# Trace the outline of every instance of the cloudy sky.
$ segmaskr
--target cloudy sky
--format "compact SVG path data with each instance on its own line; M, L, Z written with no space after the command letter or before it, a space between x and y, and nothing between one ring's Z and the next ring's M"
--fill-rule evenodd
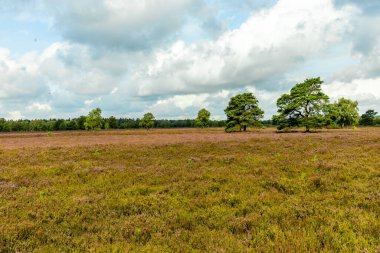
M257 95L268 119L276 112L275 102L279 95L288 91L294 84L307 78L320 76L325 82L323 89L333 100L343 97L359 100L361 113L370 108L380 111L380 0L372 0L165 0L0 0L0 118L16 119L25 118L75 117L87 114L90 109L101 106L104 116L139 117L145 112L153 112L157 118L193 118L201 107L209 108L215 120L224 118L223 111L230 97L241 92L249 91Z

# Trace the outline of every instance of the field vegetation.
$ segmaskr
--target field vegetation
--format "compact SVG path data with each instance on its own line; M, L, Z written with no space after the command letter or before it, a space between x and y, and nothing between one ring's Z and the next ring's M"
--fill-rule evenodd
M239 252L378 252L380 248L380 129L370 128L354 130L325 130L313 134L295 133L276 133L275 129L251 130L246 133L225 134L223 129L127 131L108 131L80 133L53 133L45 137L38 134L16 134L0 135L0 242L0 252ZM72 144L66 145L69 138ZM115 138L122 141L113 142ZM96 141L88 142L89 138Z

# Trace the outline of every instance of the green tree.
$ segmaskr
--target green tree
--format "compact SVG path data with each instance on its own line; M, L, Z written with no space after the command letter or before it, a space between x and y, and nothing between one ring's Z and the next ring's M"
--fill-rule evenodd
M5 118L0 118L0 131L5 132L10 132L11 130L11 128L9 122L4 119Z
M152 128L154 126L154 122L155 118L153 114L149 112L149 113L144 114L143 118L140 120L139 125L139 126L143 128L148 129Z
M328 124L336 125L342 128L345 127L358 125L359 121L359 115L358 102L343 98L340 98L338 101L328 106L328 111L326 117Z
M85 129L88 130L100 130L102 127L103 123L103 119L101 115L101 111L102 112L100 108L96 108L96 109L91 110L86 118L86 120L84 123Z
M322 82L319 77L317 78L307 79L302 83L297 84L291 89L290 94L283 94L277 101L278 112L279 114L273 117L274 124L277 125L279 130L295 127L305 127L307 133L312 128L317 128L323 126L325 118L324 115L323 110L327 105L329 101L329 97L322 92L321 87Z
M86 121L86 116L80 116L79 118L75 119L76 123L77 121L78 129L83 130L85 130L85 126L84 124Z
M64 131L62 130L67 130L67 121L66 120L62 120L58 127L58 129Z
M109 129L116 129L117 127L117 121L115 117L114 116L110 116L107 121L107 122Z
M204 127L209 127L210 123L210 113L207 109L203 108L204 109L199 110L197 118L195 120L195 126L197 127L206 128Z
M375 121L376 119L377 111L376 113L373 109L369 109L363 114L362 115L360 119L360 124L364 126L373 126L377 123Z
M75 120L70 120L70 118L67 122L67 128L65 129L70 130L78 130L78 128L77 121Z
M257 126L261 125L260 124L259 120L263 117L264 113L258 106L258 101L256 97L251 93L240 94L235 96L231 98L227 107L224 111L226 112L227 118L225 130L226 132L241 131L246 131L248 127Z
M380 116L376 116L374 120L374 125L380 125Z

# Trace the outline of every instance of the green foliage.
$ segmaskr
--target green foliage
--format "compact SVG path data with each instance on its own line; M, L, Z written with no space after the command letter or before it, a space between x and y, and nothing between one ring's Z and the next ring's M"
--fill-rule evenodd
M78 130L85 130L85 125L84 125L86 121L86 116L81 116L76 120L77 122Z
M88 130L100 130L102 127L103 123L103 119L101 115L101 111L102 112L100 108L96 108L96 109L91 110L86 118L86 120L84 123L85 129Z
M4 118L0 118L0 131L3 132L9 132L11 131L11 127L8 121L7 122Z
M94 157L95 156L97 156L101 155L101 150L97 149L93 152Z
M203 108L198 113L198 115L196 119L195 120L195 126L198 127L202 128L209 127L210 123L210 113L207 109Z
M117 121L115 117L114 116L110 116L107 121L108 125L110 129L116 129L117 127Z
M0 119L0 132L18 132L39 131L44 132L48 131L81 130L85 130L84 124L86 121L86 116L80 116L79 118L69 119L52 119L30 120L25 119L21 120L10 120ZM154 128L191 128L195 126L195 119L180 119L172 120L160 119L154 121ZM106 124L104 124L104 128L109 129L135 129L139 128L140 119L122 118L116 119L116 125L113 124L113 119L112 115L109 119L106 119ZM223 120L209 120L209 126L214 127L224 127L226 122Z
M361 116L360 120L360 124L364 126L372 126L376 125L376 119L377 111L376 113L373 109L369 109Z
M244 130L245 132L248 127L259 126L260 124L259 120L263 117L264 113L258 106L258 101L256 97L251 93L240 94L235 96L231 98L228 105L226 109L224 110L227 116L227 119L225 131L228 132L240 131Z
M339 101L334 103L327 106L326 121L328 125L337 126L342 127L357 126L359 122L359 115L358 102L343 98L341 98L338 100Z
M291 89L290 94L283 94L277 101L278 112L279 114L273 117L274 124L277 125L279 130L281 130L296 127L304 127L308 133L313 128L318 128L323 126L325 121L323 110L328 103L329 97L322 92L321 87L322 82L319 77L317 78L307 79L302 83L297 84Z
M155 118L153 114L149 112L149 113L144 114L144 115L139 124L140 127L142 128L149 129L153 127L154 126L154 122Z

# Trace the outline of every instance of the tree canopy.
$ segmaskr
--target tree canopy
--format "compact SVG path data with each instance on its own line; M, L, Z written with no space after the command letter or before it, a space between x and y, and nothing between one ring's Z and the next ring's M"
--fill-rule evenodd
M246 131L248 127L251 127L260 125L259 119L263 118L264 111L258 107L258 101L256 97L251 93L246 93L242 94L239 94L231 98L228 105L226 109L224 110L227 116L226 128L225 129L226 132L241 131Z
M107 120L106 122L105 129L115 129L117 126L117 121L115 117L114 116L110 116Z
M103 123L103 119L101 115L101 111L102 112L100 108L96 108L96 109L91 110L85 120L84 125L86 130L100 130L102 127Z
M359 102L350 100L350 99L341 98L336 102L334 103L329 105L326 117L327 123L334 126L345 127L354 126L358 125L359 121L359 114L358 103Z
M295 127L305 127L307 133L313 128L317 128L323 126L324 122L324 115L323 110L329 102L329 97L321 91L322 80L319 78L306 79L303 83L298 83L291 89L290 94L283 94L277 101L278 112L279 114L273 117L273 120L280 130Z
M197 118L195 120L195 126L197 127L206 128L204 127L209 127L210 123L210 113L207 109L203 108L204 109L199 110Z
M148 129L152 128L154 126L154 122L155 118L153 114L149 112L149 113L144 114L144 115L139 124L139 126L143 128Z
M360 124L364 126L374 126L376 123L376 119L377 111L376 113L373 109L369 109L363 114L362 115L360 119Z

